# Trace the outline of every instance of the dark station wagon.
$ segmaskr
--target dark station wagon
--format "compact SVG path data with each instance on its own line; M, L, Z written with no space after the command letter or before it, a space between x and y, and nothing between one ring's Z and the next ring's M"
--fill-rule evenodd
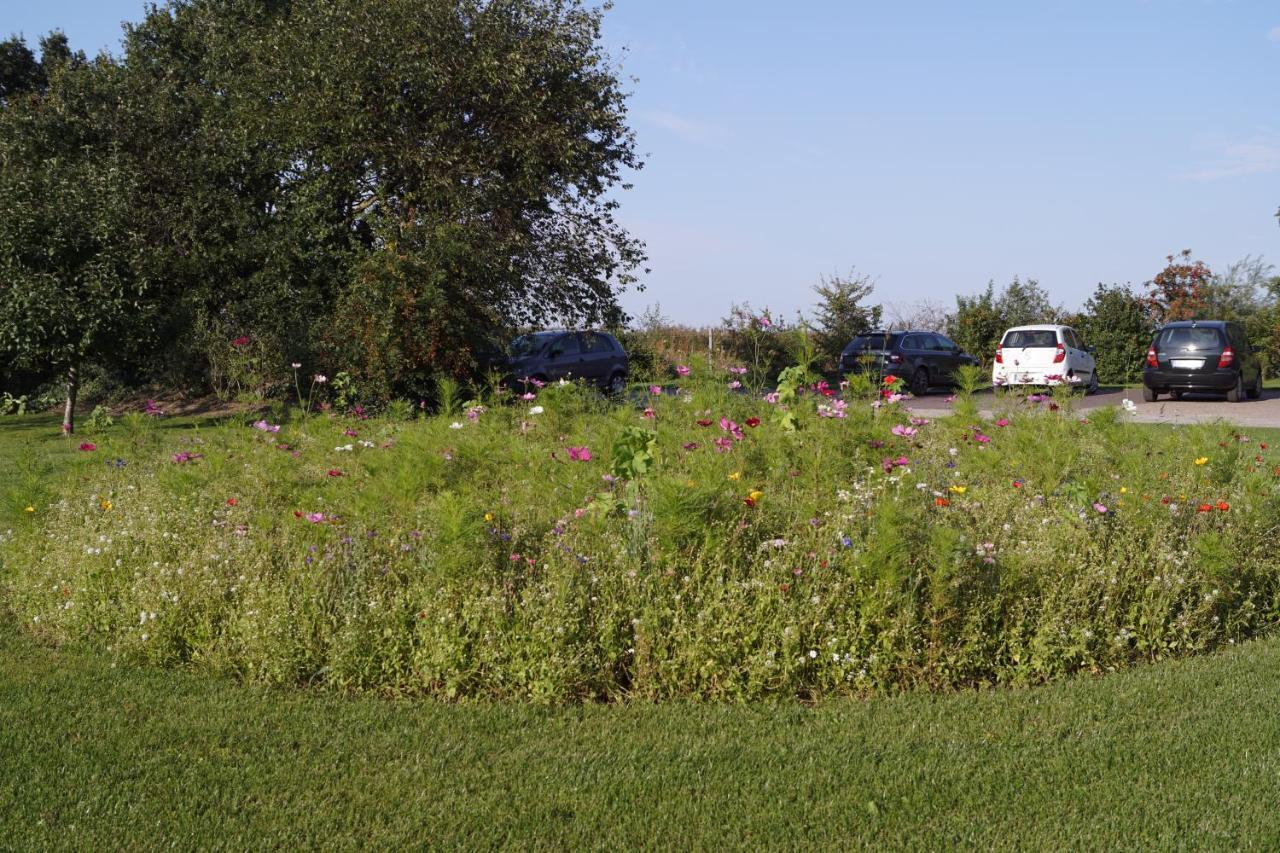
M928 331L872 331L857 336L842 352L839 361L839 371L841 375L869 370L879 375L895 375L906 381L912 393L917 396L924 395L932 386L954 386L955 372L961 365L978 365L977 358L962 351L960 347L944 335Z
M610 393L619 393L626 385L629 363L627 354L614 335L599 331L576 331L559 330L535 332L518 337L512 343L506 369L508 379L517 387L534 382L546 383L563 379L582 380Z

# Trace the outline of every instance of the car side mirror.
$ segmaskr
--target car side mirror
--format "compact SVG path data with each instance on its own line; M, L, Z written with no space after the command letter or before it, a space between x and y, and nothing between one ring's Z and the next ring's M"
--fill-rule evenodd
M1085 347L1085 351L1092 355L1097 353L1095 347L1090 345Z

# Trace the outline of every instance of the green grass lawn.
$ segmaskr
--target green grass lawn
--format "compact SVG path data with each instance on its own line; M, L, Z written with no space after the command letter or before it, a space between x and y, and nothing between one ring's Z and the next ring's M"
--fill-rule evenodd
M0 632L0 821L7 847L22 848L295 847L507 846L712 847L980 846L1005 848L1274 847L1280 843L1280 729L1275 701L1280 681L1280 641L1254 642L1222 654L1034 689L795 705L669 704L540 709L521 704L448 706L252 688L179 672L116 669L95 654L36 647L5 623Z
M518 702L452 704L345 697L329 691L263 688L192 672L122 665L99 648L39 645L17 626L0 603L0 846L17 848L306 847L494 846L711 848L891 846L929 848L963 845L1002 848L1275 847L1280 844L1280 638L1251 642L1214 654L1032 688L907 695L819 702L582 704L546 708ZM11 493L2 510L13 513L19 490L55 495L85 457L57 433L57 418L7 419L0 435L0 480Z

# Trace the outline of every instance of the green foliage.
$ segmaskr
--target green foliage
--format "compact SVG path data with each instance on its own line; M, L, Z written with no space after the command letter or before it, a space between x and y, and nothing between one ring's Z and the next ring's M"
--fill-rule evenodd
M1086 303L1077 327L1087 345L1094 347L1100 382L1106 384L1137 383L1141 378L1144 356L1156 324L1149 301L1134 293L1128 286L1099 284L1094 293Z
M982 293L971 297L957 296L957 311L947 319L947 334L965 351L978 357L987 363L994 357L994 352L1005 330L1011 326L1055 322L1062 313L1061 309L1053 306L1046 291L1033 278L1024 282L1015 276L1012 282L997 295L992 281Z
M633 480L641 478L651 470L656 460L657 433L652 430L636 426L625 427L613 445L611 469L614 476L626 480Z
M93 433L100 432L106 428L114 425L114 420L107 409L100 405L96 405L85 422L85 426L88 431Z
M681 379L681 393L651 396L652 418L571 383L543 388L535 403L472 400L464 417L347 419L333 413L286 421L278 434L235 423L192 431L132 413L94 436L94 452L60 441L20 459L34 471L56 457L64 468L46 480L6 467L0 528L0 597L31 631L56 642L82 640L110 647L121 660L205 668L265 683L326 685L340 690L547 702L855 695L920 688L1032 683L1208 650L1267 631L1280 616L1280 577L1268 548L1280 502L1275 487L1276 451L1221 425L1166 430L1137 425L1104 408L1084 422L1069 411L1011 405L994 424L970 411L925 423L888 401L849 400L841 417L807 417L799 433L780 428L766 402L726 391L721 373ZM797 417L810 409L800 366L785 372L780 398Z
M843 350L857 335L880 326L883 310L880 305L864 305L864 301L869 298L874 288L874 283L870 276L851 272L844 276L834 275L829 278L824 277L813 289L818 298L815 307L815 318L818 331L816 337L817 348L824 362L823 369L833 370Z
M21 415L25 415L27 410L28 400L28 395L12 396L9 391L5 391L0 394L0 415L8 415L12 414Z

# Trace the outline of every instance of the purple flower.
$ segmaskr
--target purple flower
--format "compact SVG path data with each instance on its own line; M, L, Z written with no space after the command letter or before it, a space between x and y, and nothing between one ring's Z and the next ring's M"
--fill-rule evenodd
M274 425L269 423L264 419L256 422L252 425L254 429L269 433L278 433L281 429L280 425Z
M1098 502L1094 502L1092 506L1094 510L1100 514L1105 514L1108 512L1108 508L1104 505Z
M589 461L593 458L588 447L584 446L580 447L574 447L570 446L565 448L570 461Z

